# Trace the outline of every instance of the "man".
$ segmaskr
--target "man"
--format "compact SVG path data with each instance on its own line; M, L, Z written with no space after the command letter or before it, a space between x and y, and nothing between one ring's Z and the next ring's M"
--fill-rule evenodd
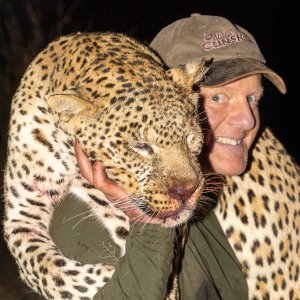
M267 77L282 93L286 92L285 85L281 77L267 67L264 59L252 35L244 29L221 17L193 14L190 18L181 19L164 28L155 38L150 46L157 51L169 67L175 66L194 61L200 61L204 57L211 62L211 67L200 86L200 94L202 106L207 118L205 134L205 145L201 160L207 172L213 172L225 175L239 175L246 169L248 153L258 131L260 123L258 105L263 93L262 76ZM247 284L234 254L213 212L211 210L204 219L192 221L182 261L179 280L181 299L248 299ZM124 257L120 258L113 279L96 295L94 299L163 299L170 269L167 265L173 250L172 240L174 232L154 247L145 241L162 232L158 224L151 227L146 226L142 237L132 233L127 242L130 247ZM126 196L122 188L107 178L104 168L99 162L92 166L81 150L80 145L76 144L75 149L81 171L84 177L104 193L112 201ZM65 253L70 253L69 246L63 243L69 229L59 221L66 215L68 204L63 204L54 217L51 230L54 238ZM94 239L101 226L89 224L89 233ZM87 255L78 256L78 251L73 248L70 255L84 261ZM127 212L132 219L141 213L137 210ZM95 246L87 240L85 246L90 249ZM77 227L77 236L71 238L77 240L81 229ZM161 259L158 260L156 251L159 251Z

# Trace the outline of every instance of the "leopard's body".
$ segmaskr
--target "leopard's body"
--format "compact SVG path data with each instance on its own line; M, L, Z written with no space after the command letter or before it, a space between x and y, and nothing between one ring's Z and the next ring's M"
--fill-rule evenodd
M112 276L114 268L105 264L87 265L64 257L49 235L49 226L54 208L68 193L73 193L89 205L92 211L108 230L112 238L123 254L125 250L125 239L129 229L129 221L127 215L108 200L105 195L87 182L80 174L73 151L73 143L75 136L90 159L104 162L108 175L122 185L128 194L129 199L127 203L120 199L122 208L137 206L146 215L157 218L163 226L174 226L186 221L189 217L201 192L204 180L197 159L202 143L202 135L197 114L198 97L191 87L202 78L206 68L203 63L191 64L183 68L176 68L166 71L159 57L147 47L126 35L114 33L79 33L60 38L49 44L34 60L28 68L12 101L7 163L5 171L5 216L4 225L5 237L11 252L17 261L22 279L33 289L48 299L91 299L95 294Z
M249 299L282 299L300 300L300 294L300 176L299 167L286 151L283 146L274 136L270 130L266 129L254 147L250 166L248 171L241 176L227 177L224 191L215 210L216 214L227 237L241 265L247 280L249 292Z

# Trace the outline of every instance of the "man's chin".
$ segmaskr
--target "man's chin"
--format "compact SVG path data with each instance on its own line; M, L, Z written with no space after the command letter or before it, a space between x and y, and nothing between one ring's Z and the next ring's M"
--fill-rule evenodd
M223 175L228 176L238 176L242 174L243 174L244 170L245 172L245 167L239 170L232 170L226 173L224 171Z
M228 158L224 158L216 162L212 162L212 168L214 172L220 174L228 176L234 176L241 175L245 170L247 166L247 157L243 157L245 158L238 159L236 158L232 159Z
M242 174L245 170L247 166L248 154L248 150L247 150L241 146L231 146L219 144L214 144L214 147L208 151L208 149L204 149L203 158L201 162L202 166L205 170L216 173L228 176L234 176ZM207 156L209 164L205 164L205 161L207 161Z

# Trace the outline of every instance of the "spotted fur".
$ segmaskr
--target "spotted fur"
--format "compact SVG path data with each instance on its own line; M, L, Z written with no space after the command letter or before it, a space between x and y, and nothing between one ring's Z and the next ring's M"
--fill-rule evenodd
M241 265L247 280L250 300L263 299L300 300L300 294L300 185L299 168L281 144L274 136L270 130L266 128L255 147L252 154L253 158L248 171L242 176L227 177L225 189L215 210L225 233Z
M7 163L5 173L5 218L4 225L5 237L11 252L17 261L22 279L33 289L48 299L90 299L112 276L114 268L106 264L88 265L64 257L49 235L49 225L54 208L66 194L72 192L89 205L92 211L108 230L112 238L124 254L126 236L130 228L127 215L107 200L103 193L97 190L80 176L73 149L73 141L76 137L91 160L104 162L108 175L122 185L129 196L128 206L138 206L145 214L160 220L162 226L174 226L187 221L195 205L203 185L202 173L196 158L202 146L202 135L197 114L197 95L193 91L192 86L200 80L207 68L202 64L190 64L183 68L177 68L166 71L159 57L147 47L126 35L114 33L79 33L59 38L51 43L34 60L28 68L12 101Z

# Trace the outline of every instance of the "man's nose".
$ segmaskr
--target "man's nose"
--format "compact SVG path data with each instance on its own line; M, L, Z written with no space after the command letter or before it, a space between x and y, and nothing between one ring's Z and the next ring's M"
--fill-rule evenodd
M232 108L231 120L232 124L241 128L247 131L248 131L255 127L256 123L256 119L254 114L253 109L246 100L242 100L244 101L238 101Z

